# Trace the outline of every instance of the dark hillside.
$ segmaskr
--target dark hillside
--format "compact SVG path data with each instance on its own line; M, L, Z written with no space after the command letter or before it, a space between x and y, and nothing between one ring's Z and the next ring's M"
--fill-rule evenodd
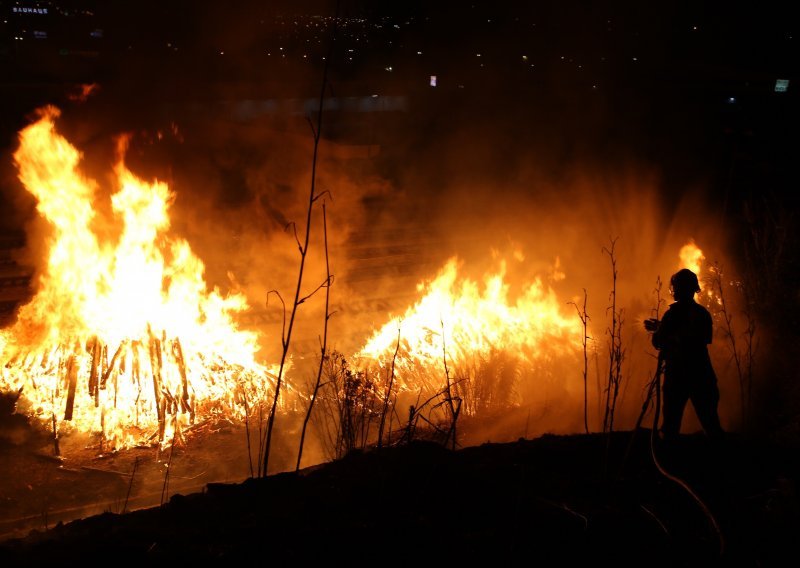
M603 435L547 436L503 444L487 444L453 452L423 441L407 446L350 455L344 459L300 472L248 480L240 484L209 484L202 493L174 496L167 505L120 515L106 513L5 543L0 551L3 565L72 565L120 559L135 563L183 563L201 560L241 561L262 558L270 562L334 561L349 564L427 564L433 560L483 562L517 561L548 565L567 565L577 561L662 566L708 565L719 561L756 566L775 565L790 552L800 524L800 506L796 493L799 465L796 451L735 438L716 448L699 436L687 436L675 447L658 449L662 465L687 482L712 515L704 514L701 504L682 487L662 475L653 465L647 431L638 435L626 462L624 458L632 433L620 432L609 438Z

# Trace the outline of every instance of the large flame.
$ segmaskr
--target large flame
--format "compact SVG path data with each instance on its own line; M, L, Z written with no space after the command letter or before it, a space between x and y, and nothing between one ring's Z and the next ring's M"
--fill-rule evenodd
M424 296L403 315L394 318L374 333L359 353L363 360L376 362L384 368L394 364L400 388L434 391L449 378L456 384L458 393L475 393L477 400L465 400L466 410L476 412L491 406L490 395L484 387L481 394L476 394L477 383L502 382L507 390L501 397L505 403L510 403L518 391L512 383L527 371L541 370L541 363L552 369L555 358L577 355L583 331L579 320L567 312L565 303L558 300L554 291L539 277L525 284L518 295L511 297L506 261L501 261L498 269L485 275L481 283L459 275L460 261L452 257L431 281L423 282L417 288ZM512 366L515 379L503 381L497 376L490 377L486 374L502 374ZM492 392L491 397L496 403L499 393Z
M168 208L174 197L165 183L141 181L122 162L127 143L121 140L115 173L117 189L111 198L109 219L101 216L96 183L80 174L81 154L56 132L55 119L60 115L56 107L41 109L39 120L22 131L14 158L22 184L36 198L38 211L52 226L47 262L40 275L37 292L31 302L21 308L16 325L0 333L3 365L0 388L21 390L30 412L65 429L68 424L88 432L99 432L113 448L148 440L168 441L177 430L222 411L235 416L244 411L243 398L260 399L271 384L267 370L255 361L258 335L236 328L234 315L248 307L245 296L238 294L223 295L216 289L209 291L204 280L204 265L185 240L169 236Z

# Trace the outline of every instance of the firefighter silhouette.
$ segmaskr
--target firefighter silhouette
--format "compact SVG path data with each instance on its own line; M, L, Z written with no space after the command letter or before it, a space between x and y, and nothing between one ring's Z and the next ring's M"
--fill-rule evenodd
M660 321L652 319L645 322L646 329L653 332L652 343L659 352L664 365L663 412L661 431L665 440L673 440L678 437L686 403L691 401L704 432L712 439L719 439L723 433L718 414L719 393L716 376L710 358L707 347L712 341L712 317L708 310L693 299L700 290L697 275L689 269L683 269L671 276L670 287L675 302L670 305Z

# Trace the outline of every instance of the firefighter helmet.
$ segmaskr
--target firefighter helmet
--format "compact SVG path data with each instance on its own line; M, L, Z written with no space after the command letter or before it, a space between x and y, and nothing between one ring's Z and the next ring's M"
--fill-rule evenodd
M670 284L674 295L693 294L700 291L697 275L691 270L685 268L680 270L671 277Z

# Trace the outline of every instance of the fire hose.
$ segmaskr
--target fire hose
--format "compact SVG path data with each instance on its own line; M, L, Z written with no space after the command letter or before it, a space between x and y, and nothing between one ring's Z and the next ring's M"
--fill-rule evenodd
M650 451L653 462L659 472L666 478L672 481L684 489L696 502L711 524L719 543L719 553L721 557L725 550L725 540L716 518L705 503L690 486L687 482L666 470L658 459L656 452L656 443L661 406L661 380L665 363L663 353L659 351L656 371L648 389L648 395L642 409L642 413L637 423L637 431L655 390L656 400L654 416L650 439Z

